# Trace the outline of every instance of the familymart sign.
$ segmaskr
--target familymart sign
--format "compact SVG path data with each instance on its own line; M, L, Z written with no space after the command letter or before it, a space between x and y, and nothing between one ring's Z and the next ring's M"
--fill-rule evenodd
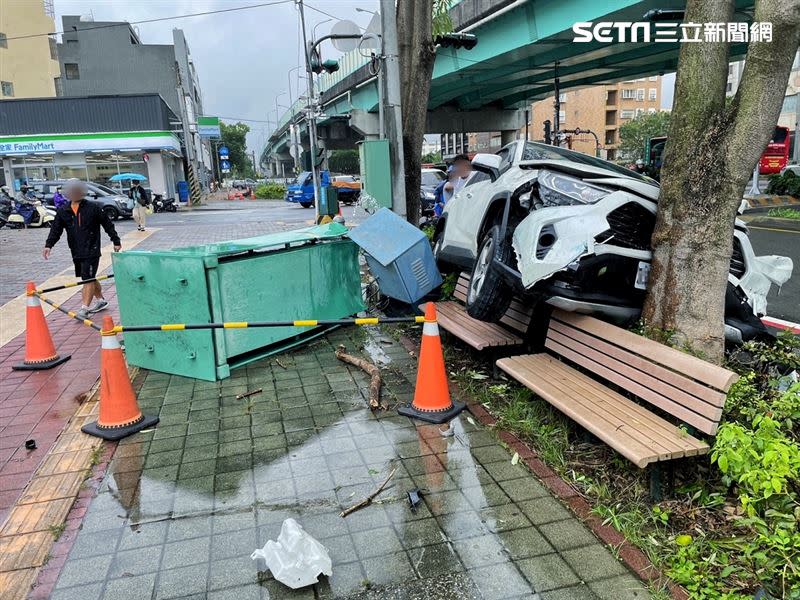
M144 150L164 149L180 151L180 144L178 138L169 131L154 131L152 132L113 133L74 134L64 134L0 137L0 155L6 155L51 152L86 151L107 151Z

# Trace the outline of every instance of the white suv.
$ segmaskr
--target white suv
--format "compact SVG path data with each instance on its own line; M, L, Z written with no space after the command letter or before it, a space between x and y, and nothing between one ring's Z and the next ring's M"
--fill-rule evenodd
M654 180L603 160L555 146L521 141L504 146L497 154L477 154L472 165L485 176L472 178L465 188L447 204L434 234L434 254L442 269L454 266L472 271L466 307L472 317L487 321L498 321L507 310L514 292L524 295L529 302L542 301L564 310L604 315L618 321L637 319L644 299L652 255L650 241L655 224L659 186ZM758 316L766 314L766 296L772 284L780 285L790 278L793 266L790 258L777 256L755 257L744 223L737 219L726 299L726 337L733 342L769 336Z

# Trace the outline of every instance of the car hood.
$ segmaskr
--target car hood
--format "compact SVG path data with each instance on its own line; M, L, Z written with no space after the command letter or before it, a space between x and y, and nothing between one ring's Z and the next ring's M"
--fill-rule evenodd
M535 172L541 169L555 170L578 177L589 183L630 191L653 201L657 201L660 189L655 180L651 183L631 177L626 177L614 171L565 160L537 160L535 161L523 161L519 163L519 168L523 171L531 170Z

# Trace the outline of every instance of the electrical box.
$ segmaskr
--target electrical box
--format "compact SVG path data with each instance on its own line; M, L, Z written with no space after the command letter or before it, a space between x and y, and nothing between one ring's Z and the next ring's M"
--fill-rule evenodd
M391 161L390 162L389 140L365 140L359 143L359 156L361 172L362 194L366 193L376 200L378 207L392 208Z
M319 320L345 318L364 310L356 244L345 237L348 229L338 223L226 242L149 252L133 250L114 254L113 262L122 326L176 323L193 324L214 322ZM168 373L211 381L228 377L232 369L296 345L324 332L322 328L284 326L266 328L212 329L123 333L128 364Z
M327 215L331 217L337 215L339 210L338 195L338 189L331 185L321 187L321 194L319 212L319 216Z
M381 208L377 213L350 231L349 236L366 254L366 259L370 270L377 280L381 294L410 304L414 304L442 283L441 276L436 265L428 238L422 231L394 213L387 208Z

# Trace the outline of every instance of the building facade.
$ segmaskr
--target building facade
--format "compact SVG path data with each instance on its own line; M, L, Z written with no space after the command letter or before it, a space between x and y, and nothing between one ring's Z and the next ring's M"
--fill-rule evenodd
M601 85L566 91L560 94L559 125L561 130L573 130L590 131L597 135L597 141L592 134L568 134L566 145L577 151L614 161L624 159L619 154L619 127L639 115L661 111L661 76L654 76L605 85ZM532 104L529 137L533 140L542 140L544 136L543 121L550 120L555 130L555 117L554 96Z
M109 22L89 21L77 16L62 16L63 35L58 51L63 97L73 97L97 95L158 93L176 116L175 129L183 129L184 151L188 164L202 184L207 184L211 168L210 151L197 133L196 118L203 115L202 91L184 34L181 29L173 29L173 44L143 44L137 31L127 22Z
M48 98L9 100L0 104L0 183L18 190L21 184L68 179L74 177L112 187L120 187L110 179L116 174L133 173L144 175L153 193L171 197L176 196L177 182L184 179L181 145L172 125L177 117L158 94L103 96L75 98Z
M55 31L53 0L1 0L0 5L0 101L16 98L51 97L56 96L60 73L57 57L57 47L55 38L41 33Z

